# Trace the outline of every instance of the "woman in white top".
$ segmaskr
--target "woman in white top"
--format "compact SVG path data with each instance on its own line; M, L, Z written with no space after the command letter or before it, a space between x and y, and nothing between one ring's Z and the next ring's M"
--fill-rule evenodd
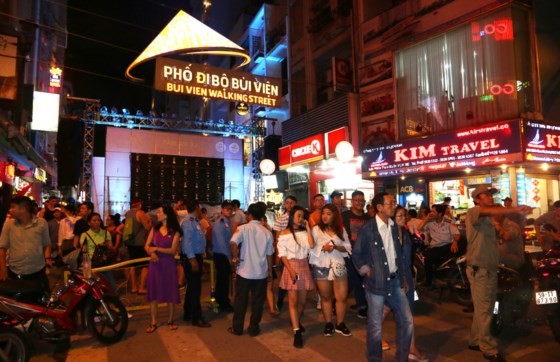
M334 331L345 336L351 336L350 330L346 327L344 320L346 309L346 301L348 293L348 286L347 271L345 265L344 257L351 253L351 245L347 234L343 227L340 213L338 207L332 204L326 204L321 211L321 221L312 230L315 245L310 254L309 262L313 268L313 277L316 281L321 298L322 311L325 321L324 336L332 336ZM337 325L333 325L332 318L333 291L336 302L336 313Z
M280 233L277 246L278 250L278 255L284 265L283 272L280 283L280 287L288 292L290 320L294 331L294 347L299 348L303 348L303 341L302 337L303 329L300 322L300 317L303 311L308 290L314 290L314 285L309 268L308 257L309 250L314 247L314 242L308 220L305 219L305 211L302 207L295 205L290 212L287 227Z

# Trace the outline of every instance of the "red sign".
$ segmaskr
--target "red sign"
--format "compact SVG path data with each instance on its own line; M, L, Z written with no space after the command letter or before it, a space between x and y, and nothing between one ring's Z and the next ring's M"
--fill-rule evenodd
M279 163L279 169L285 169L291 166L291 148L289 145L284 147L279 148L279 153L278 157Z
M385 176L446 170L449 169L503 164L521 160L520 129L520 120L516 120L495 124L491 124L480 127L455 131L451 133L445 133L419 139L405 140L399 143L364 149L362 152L364 157L363 172L370 172L370 176Z
M325 149L324 144L324 134L309 137L305 139L295 142L290 145L291 149L291 161L292 165L304 163L317 160L320 160L324 158Z
M343 141L347 141L347 131L346 127L343 127L326 133L326 143L327 155L330 155L335 154L335 149L339 142Z

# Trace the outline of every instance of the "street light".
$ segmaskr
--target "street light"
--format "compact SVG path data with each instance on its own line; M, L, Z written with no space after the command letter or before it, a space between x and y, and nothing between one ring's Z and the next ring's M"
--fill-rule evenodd
M259 168L263 174L268 175L274 173L275 169L275 165L273 161L269 159L263 159L259 164Z
M352 144L347 141L342 141L337 144L337 145L335 149L335 153L338 160L344 163L346 163L352 160L354 155L354 149L352 145Z

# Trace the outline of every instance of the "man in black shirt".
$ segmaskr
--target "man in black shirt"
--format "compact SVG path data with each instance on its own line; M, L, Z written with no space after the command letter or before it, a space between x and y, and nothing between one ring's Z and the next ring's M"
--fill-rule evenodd
M93 203L89 201L84 201L79 207L78 215L81 218L75 222L74 229L74 248L81 248L80 242L80 238L81 234L89 230L90 227L87 221L88 215L92 213L94 207Z
M365 222L370 219L370 216L364 212L364 207L366 202L364 194L362 191L357 190L352 193L351 206L349 210L342 212L342 217L343 223L351 243L353 246L357 238L358 232ZM363 285L363 277L359 275L352 262L351 258L347 257L345 260L348 272L349 294L354 290L354 291L358 313L358 317L363 319L367 318L367 305Z

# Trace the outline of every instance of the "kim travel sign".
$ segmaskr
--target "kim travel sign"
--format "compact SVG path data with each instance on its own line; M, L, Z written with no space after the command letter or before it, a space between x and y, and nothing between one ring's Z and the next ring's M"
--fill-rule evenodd
M522 160L520 119L504 122L439 134L424 138L409 140L398 143L369 148L362 151L364 159L362 171L370 176L384 176L399 175L414 172L431 172L451 169L491 165L498 165Z
M268 77L237 71L166 58L156 58L156 65L155 86L156 90L193 95L236 102L242 102L272 107L277 107L281 94L281 79Z

